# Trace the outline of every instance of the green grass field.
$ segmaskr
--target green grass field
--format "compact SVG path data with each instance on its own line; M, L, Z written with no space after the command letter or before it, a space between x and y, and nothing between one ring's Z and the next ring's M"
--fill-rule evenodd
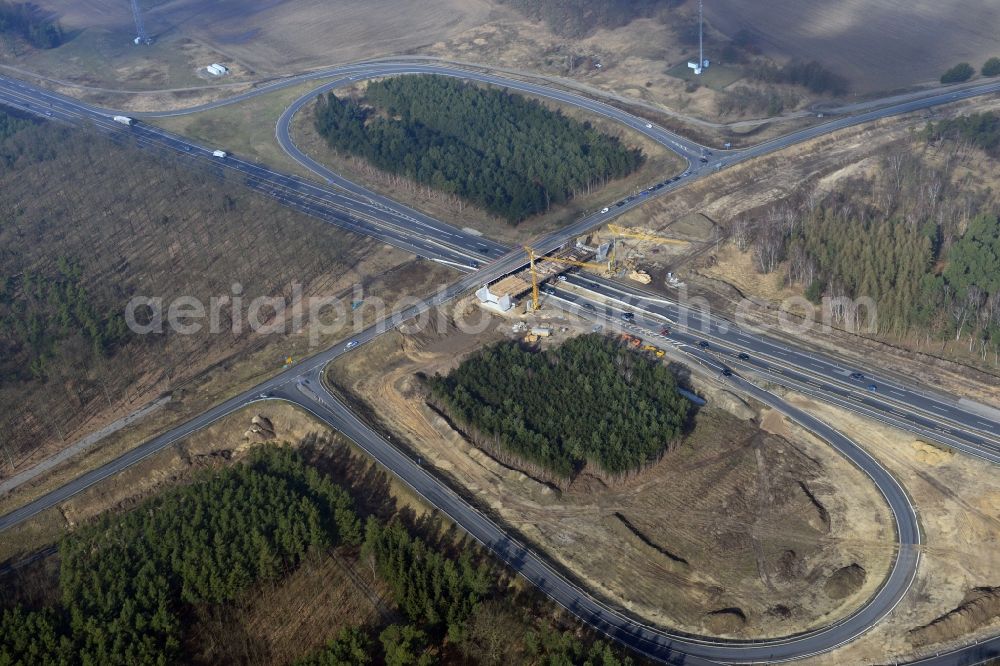
M284 153L275 139L275 126L278 119L290 103L306 92L321 85L324 81L312 81L230 105L190 115L151 120L152 123L193 138L207 146L218 146L244 157L255 158L271 166L316 179L316 175L300 166Z
M695 75L692 69L688 68L687 61L685 61L667 70L667 75L687 81L695 81L712 89L720 91L742 78L743 74L739 68L730 66L713 64L699 76Z

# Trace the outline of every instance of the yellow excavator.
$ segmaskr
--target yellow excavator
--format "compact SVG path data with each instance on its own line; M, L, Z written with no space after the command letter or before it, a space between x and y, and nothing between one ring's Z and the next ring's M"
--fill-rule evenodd
M538 276L536 268L536 258L540 261L551 261L562 264L594 269L602 271L606 270L610 271L611 264L578 261L559 257L547 256L539 257L534 249L528 246L523 246L527 254L529 261L529 270L531 275L532 285L532 310L536 311L540 309L538 281Z

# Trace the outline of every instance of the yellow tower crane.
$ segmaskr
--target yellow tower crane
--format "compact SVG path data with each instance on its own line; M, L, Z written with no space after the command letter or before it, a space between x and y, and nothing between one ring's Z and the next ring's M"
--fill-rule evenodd
M523 246L527 254L529 261L529 270L531 275L532 285L532 309L536 311L540 308L538 282L538 277L536 267L536 259L537 255L534 249L528 246ZM540 260L552 261L557 263L599 270L610 270L610 264L577 261L559 257L547 256L537 258Z

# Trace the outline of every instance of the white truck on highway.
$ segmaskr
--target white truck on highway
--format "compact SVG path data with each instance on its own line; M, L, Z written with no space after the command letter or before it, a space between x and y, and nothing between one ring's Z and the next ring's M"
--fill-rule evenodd
M121 115L117 115L113 117L114 121L128 126L132 126L135 122L133 118L126 116Z
M220 158L225 158L229 155L228 154L225 150L218 149L213 151L213 156Z

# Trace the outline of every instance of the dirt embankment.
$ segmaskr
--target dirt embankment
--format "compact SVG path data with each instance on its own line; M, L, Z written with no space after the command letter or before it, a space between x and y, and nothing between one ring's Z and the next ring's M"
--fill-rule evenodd
M825 584L825 590L828 596L837 599L848 597L863 586L867 577L867 573L864 568L855 563L835 571L827 580Z
M561 491L500 463L476 447L427 404L417 373L445 373L481 345L510 335L509 323L502 323L477 336L451 329L440 333L390 334L335 364L330 378L345 394L367 406L379 423L423 458L426 464L451 480L595 592L653 622L697 633L732 636L766 636L793 633L836 618L867 598L884 575L890 558L892 533L888 513L870 482L822 443L777 417L771 417L770 432L760 430L761 413L734 395L727 396L739 417L711 404L699 412L693 432L657 464L621 486L610 487L585 473ZM837 572L856 563L870 573L857 587L834 583L829 595L824 583ZM546 323L556 331L549 345L588 327L552 313Z
M839 429L863 445L889 472L902 482L917 510L923 541L919 568L910 590L893 612L864 636L835 651L803 660L804 665L827 666L847 664L908 662L918 657L945 651L995 635L997 625L995 601L1000 579L1000 481L992 464L960 453L950 453L914 440L913 436L842 410L790 393L785 399ZM845 561L844 565L855 563L867 571L865 586L880 577L862 560Z
M971 631L984 627L1000 617L1000 587L979 587L969 591L959 606L929 623L910 630L910 636L915 646L919 647L951 640L965 635Z

